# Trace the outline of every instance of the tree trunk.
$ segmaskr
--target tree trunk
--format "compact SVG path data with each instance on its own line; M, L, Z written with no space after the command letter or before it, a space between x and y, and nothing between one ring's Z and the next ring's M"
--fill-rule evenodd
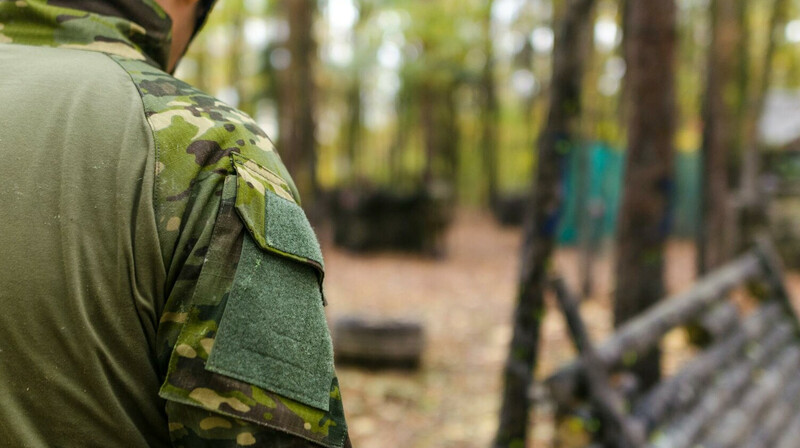
M499 148L498 141L498 103L495 83L493 41L491 32L492 24L492 11L494 0L488 0L484 10L484 50L486 57L486 62L483 68L480 85L482 110L481 117L481 138L480 142L484 166L483 171L486 177L486 195L489 204L492 208L496 203L498 191L497 181L498 157Z
M231 9L232 21L231 19L230 34L231 44L229 54L228 71L228 81L231 87L236 94L237 104L233 105L242 111L252 114L254 111L250 104L246 104L248 96L245 93L243 87L243 77L241 71L241 62L244 45L243 33L244 17L246 13L244 9L244 4L242 0L237 0L234 4L226 3Z
M455 95L458 86L454 83L449 82L445 84L422 84L419 89L420 117L426 155L426 163L423 178L423 184L429 187L438 182L443 182L449 187L454 187L457 173L459 136L460 132L458 126Z
M580 114L580 91L583 72L583 62L580 51L581 34L588 31L593 0L570 0L558 27L553 56L553 74L547 122L538 140L538 156L533 185L533 200L525 227L520 270L517 303L513 319L514 329L504 373L504 385L499 426L493 447L524 446L527 437L529 408L528 393L537 359L540 323L544 312L543 299L547 269L550 263L562 201L559 185L566 153L573 147Z
M283 81L280 124L279 151L300 192L307 210L314 207L314 201L318 188L316 177L316 150L314 108L315 86L313 74L313 64L316 46L312 32L313 20L317 3L313 0L282 0L288 18L290 31L287 44L291 59L289 67L283 73Z
M701 157L703 168L701 180L702 202L701 223L697 241L698 251L698 273L701 275L721 265L730 255L731 235L725 231L730 213L730 201L728 191L728 165L739 139L737 122L738 98L737 55L739 46L737 41L740 35L737 0L711 0L712 41L709 50L707 81L704 108L703 144Z
M412 113L410 105L411 100L405 87L400 90L395 101L395 107L397 119L397 125L394 137L390 151L390 184L395 188L401 187L403 182L403 154L406 148L413 121Z
M785 23L788 6L788 0L775 0L767 33L769 33L763 62L759 65L764 68L757 85L750 89L743 121L743 146L744 150L741 177L740 200L742 205L740 249L752 244L760 228L764 226L766 220L758 186L758 178L760 170L760 154L758 142L758 121L764 109L765 100L772 76L774 65L774 56L776 45L775 33Z
M664 295L663 277L664 269L664 248L669 229L669 203L673 182L674 89L674 61L676 34L676 8L674 0L627 0L626 24L627 92L637 101L630 101L628 115L628 149L625 176L625 188L620 211L616 271L617 282L614 309L614 325L618 326L647 308ZM659 377L659 354L655 351L641 358L636 370L645 385L654 383Z
M458 119L457 95L458 87L458 83L449 83L443 93L441 117L442 123L438 126L439 134L439 140L444 148L445 162L445 181L448 187L451 188L453 193L457 194L457 187L459 167L459 163L460 129Z
M577 240L580 251L579 268L579 273L581 285L580 289L582 298L589 298L592 293L592 269L594 252L595 248L593 242L593 226L598 224L594 218L594 211L590 208L591 182L592 167L591 162L591 145L581 145L575 149L577 164L577 180L575 184L576 207L577 217Z
M439 146L437 126L437 112L436 108L438 101L432 97L437 90L424 83L418 87L421 126L425 152L425 166L423 174L423 185L429 186L434 182L437 162L437 156L441 149Z
M358 11L358 18L350 33L355 52L355 56L351 71L351 80L346 93L347 105L347 124L344 137L344 146L347 158L347 168L346 181L358 184L361 179L360 153L363 140L363 114L362 93L363 89L361 80L362 74L362 62L363 44L360 38L363 34L363 29L365 24L371 16L372 9L370 3L362 1L355 1Z
M744 125L748 111L748 99L752 89L751 69L753 60L750 56L750 51L752 43L752 35L749 25L749 16L751 4L750 0L735 0L736 22L736 45L734 61L735 66L730 69L735 70L735 91L737 95L735 106L735 123L738 138L730 150L727 166L728 174L728 187L732 192L739 188L742 181L742 168L745 156Z
M592 148L591 144L585 144L575 149L575 155L577 178L575 184L575 195L577 242L580 254L578 270L581 284L580 291L582 298L588 298L592 295L593 277L592 267L595 253L598 249L594 239L596 233L594 227L599 224L595 218L596 207L592 204L591 193L592 162L591 158ZM595 87L598 81L598 71L590 68L587 72L584 84L588 89L584 103L582 120L582 128L587 135L596 136L598 128L598 96ZM593 33L587 32L583 33L580 51L585 60L584 64L590 67L596 65L594 50L595 43ZM592 14L589 23L595 23L597 14Z
M347 93L348 111L347 125L344 144L347 155L348 168L347 181L357 183L359 176L359 155L361 144L362 119L361 86L360 75L356 72L354 75Z

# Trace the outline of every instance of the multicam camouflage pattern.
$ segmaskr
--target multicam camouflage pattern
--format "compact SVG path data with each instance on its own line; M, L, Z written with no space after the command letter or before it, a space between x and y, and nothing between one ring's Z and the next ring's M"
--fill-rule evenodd
M171 36L171 20L154 0L116 0L116 7L108 2L93 0L0 0L0 43L11 43L91 50L114 54L133 59L145 60L157 67L166 68Z
M156 357L166 377L160 392L167 401L170 431L175 446L197 446L199 440L210 446L308 446L309 441L329 447L349 446L338 383L332 378L328 411L316 409L261 388L205 369L234 279L243 238L253 237L263 249L285 257L288 262L304 262L316 268L322 277L322 261L281 251L261 242L258 227L242 222L242 206L257 220L264 213L266 189L287 200L299 203L298 193L269 138L247 115L201 92L163 72L168 50L170 21L153 0L116 0L116 4L128 3L126 12L135 11L134 21L112 15L98 15L101 2L86 0L0 0L0 43L14 43L96 51L108 54L128 73L141 94L145 116L152 130L156 161L156 185L153 193L162 255L167 271L167 294L157 335Z
M247 209L263 215L265 208L265 188L287 199L297 202L297 192L269 139L246 115L139 61L114 56L118 63L129 73L141 92L147 117L153 129L157 155L156 198L158 223L165 260L178 268L170 270L168 282L173 284L172 293L167 299L158 338L162 362L169 356L166 380L160 394L168 400L205 408L228 416L281 430L326 446L341 447L346 443L347 433L338 385L332 378L329 411L318 410L252 385L210 372L205 367L233 280L243 237L247 231L241 218L241 204L237 213L237 198L248 197ZM321 270L321 262L292 255L292 262L303 261ZM250 237L263 241L263 227L250 229ZM231 423L230 430L239 434L242 426ZM253 177L244 182L238 181L249 174ZM262 244L264 250L273 250L269 245ZM286 257L286 252L274 251Z
M243 430L238 420L249 421L278 429L327 446L344 446L347 436L338 384L334 378L331 385L329 408L327 412L308 406L258 387L206 370L205 365L214 344L214 340L234 278L242 240L247 232L236 211L237 182L235 176L226 176L221 192L218 187L214 194L221 193L222 201L212 234L197 242L193 251L205 252L205 256L196 256L197 261L204 258L194 290L191 308L186 312L180 308L165 312L162 319L162 334L172 340L163 341L164 347L174 347L169 362L167 379L162 388L161 395L168 400L168 413L173 414L174 403L182 403L212 410L233 418L227 419L215 414L216 422L227 421L226 428L237 435ZM177 427L172 436L181 436L187 432L185 427ZM215 432L221 432L224 428L215 425ZM188 279L179 282L191 283Z

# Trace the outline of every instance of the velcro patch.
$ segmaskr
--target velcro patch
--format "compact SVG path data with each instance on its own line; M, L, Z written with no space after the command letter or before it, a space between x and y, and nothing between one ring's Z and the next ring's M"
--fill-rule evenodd
M328 410L331 379L334 375L332 346L316 276L311 266L262 250L250 236L246 235L243 242L241 258L211 354L206 365L208 370L254 384L316 408Z

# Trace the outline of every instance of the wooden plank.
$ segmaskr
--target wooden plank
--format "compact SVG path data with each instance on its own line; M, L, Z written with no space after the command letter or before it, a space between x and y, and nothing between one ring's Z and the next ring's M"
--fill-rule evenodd
M776 326L759 346L748 347L750 352L748 357L744 358L744 362L739 363L733 368L725 370L715 382L704 393L699 403L692 410L676 420L668 423L663 430L657 430L650 446L657 448L689 448L695 446L696 441L711 424L725 413L727 409L741 397L741 391L749 383L753 373L758 367L768 365L773 358L775 354L779 352L792 340L793 328L787 321Z
M792 346L782 352L777 361L758 374L750 385L744 390L740 390L741 400L737 406L728 408L726 412L700 444L705 448L733 448L739 442L755 432L755 428L762 423L762 418L766 408L777 400L781 391L787 388L792 378L800 365L800 347Z
M758 426L748 441L743 444L743 448L761 448L773 446L778 438L788 429L789 422L798 410L796 405L800 400L800 376L793 375L794 379L790 383L786 390L781 392L781 398L769 411L764 419L760 421Z
M730 301L727 301L716 305L702 315L698 322L699 327L708 333L713 342L719 340L727 336L738 327L740 319L740 315L738 307Z
M725 299L728 291L760 274L763 268L759 257L755 252L750 252L711 273L688 291L664 300L641 316L624 325L610 338L596 349L597 360L599 365L607 369L618 367L625 358L638 357L646 353L659 342L663 335L676 326L687 324L704 310ZM556 403L569 403L572 397L581 395L582 369L581 360L575 360L560 369L545 381Z
M797 448L800 437L800 413L800 409L795 408L795 413L787 427L787 430L780 435L776 444L773 445L774 448Z
M706 386L723 367L739 360L743 355L743 348L750 342L761 339L773 326L781 315L783 309L779 304L773 303L764 306L747 318L743 324L726 339L710 347L687 363L677 374L664 380L638 402L634 408L633 414L640 419L648 430L652 430L658 423L663 421L668 415L684 411L698 400L703 393Z

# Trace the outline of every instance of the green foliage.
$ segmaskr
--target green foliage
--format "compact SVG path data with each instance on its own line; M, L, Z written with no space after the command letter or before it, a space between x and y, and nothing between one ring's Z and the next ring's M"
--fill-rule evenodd
M550 75L554 17L561 11L563 1L543 0L436 0L319 0L319 13L312 31L318 40L316 78L319 87L316 103L319 181L325 187L349 184L375 184L410 190L419 187L427 170L425 113L440 127L455 123L436 144L455 147L454 157L442 149L431 169L443 174L451 157L457 172L451 180L461 201L473 203L485 200L482 122L485 118L481 93L485 65L491 60L499 108L496 143L498 188L502 193L527 189L535 160L533 146L545 115L543 109ZM194 44L178 74L227 101L233 101L256 118L277 141L278 92L277 75L285 68L287 27L281 1L251 0L223 0L216 8L206 28ZM584 109L580 139L624 147L624 89L621 36L621 14L618 0L599 0L596 12L591 54L584 83ZM707 2L687 0L680 3L678 67L676 97L679 119L675 146L681 151L695 151L700 145L700 115L709 30ZM800 39L800 21L771 33L765 32L773 3L769 2L749 2L747 20L750 37L747 49L749 68L743 76L759 77L767 38L776 39L775 68L772 85L793 88L800 87L800 64L795 47ZM799 13L794 3L787 12L789 19Z

